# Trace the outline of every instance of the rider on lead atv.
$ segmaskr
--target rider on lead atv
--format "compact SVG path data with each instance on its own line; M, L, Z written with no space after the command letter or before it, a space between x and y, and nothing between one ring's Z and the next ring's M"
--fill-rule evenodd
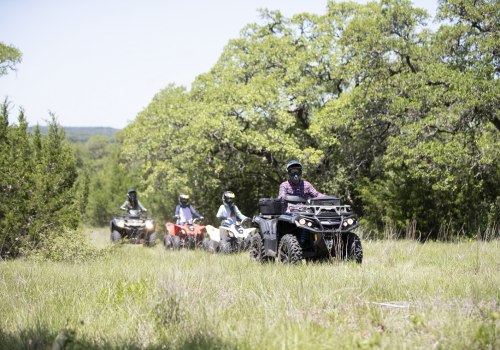
M260 215L254 216L253 223L257 230L257 235L252 236L250 244L250 258L263 263L276 260L283 263L298 263L304 259L308 261L324 261L334 258L345 260L355 260L357 264L362 262L363 255L361 241L357 235L352 231L359 226L357 218L352 212L349 205L341 205L339 197L324 195L318 192L309 182L301 180L302 168L300 162L294 160L287 164L288 180L281 184L278 199L268 198L260 198L259 203Z
M289 179L280 184L279 191L278 199L283 201L287 195L299 196L306 199L320 197L324 195L319 192L307 181L301 180L302 172L302 166L300 162L296 160L291 160L286 167Z
M189 194L180 194L178 198L179 203L176 207L174 216L177 220L176 224L181 225L188 223L192 223L193 217L198 219L203 220L203 216L200 215L189 202Z
M119 209L126 210L134 210L147 211L147 210L140 202L137 198L137 192L133 189L129 189L127 192L127 199L122 205Z

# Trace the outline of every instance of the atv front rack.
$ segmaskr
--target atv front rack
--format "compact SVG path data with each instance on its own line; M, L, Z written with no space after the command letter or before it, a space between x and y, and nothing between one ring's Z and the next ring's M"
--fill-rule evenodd
M324 217L345 215L351 213L351 207L348 205L322 205L300 204L289 204L286 213L304 213L311 214L317 216Z

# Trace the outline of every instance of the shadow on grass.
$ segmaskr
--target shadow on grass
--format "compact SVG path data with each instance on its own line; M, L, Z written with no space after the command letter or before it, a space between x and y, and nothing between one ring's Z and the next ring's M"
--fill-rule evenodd
M6 332L0 329L0 349L18 350L45 350L50 349L54 350L85 349L148 349L152 350L169 349L178 349L182 350L193 349L233 349L237 347L236 344L229 344L218 338L201 334L193 335L187 339L173 342L166 338L158 344L147 346L142 345L132 341L128 342L118 341L108 341L104 339L97 340L90 340L82 339L75 335L73 331L64 330L57 333L41 327L27 328L15 334Z

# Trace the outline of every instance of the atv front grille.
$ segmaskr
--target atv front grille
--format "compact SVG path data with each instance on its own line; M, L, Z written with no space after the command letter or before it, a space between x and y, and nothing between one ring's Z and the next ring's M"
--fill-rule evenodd
M320 222L323 228L324 232L334 232L338 231L341 225L341 221L339 220L321 220Z

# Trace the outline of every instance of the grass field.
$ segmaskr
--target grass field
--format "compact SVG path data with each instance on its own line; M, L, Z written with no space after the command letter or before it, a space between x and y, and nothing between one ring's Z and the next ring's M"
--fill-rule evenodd
M167 349L500 349L498 329L500 322L500 241L450 243L399 241L364 241L364 260L362 265L339 262L290 266L274 264L262 265L250 261L247 253L227 256L209 254L203 251L165 251L160 244L151 249L141 246L121 245L102 258L76 263L37 262L30 260L0 261L0 349L77 349L102 348ZM94 243L101 248L109 245L107 229L88 232Z

